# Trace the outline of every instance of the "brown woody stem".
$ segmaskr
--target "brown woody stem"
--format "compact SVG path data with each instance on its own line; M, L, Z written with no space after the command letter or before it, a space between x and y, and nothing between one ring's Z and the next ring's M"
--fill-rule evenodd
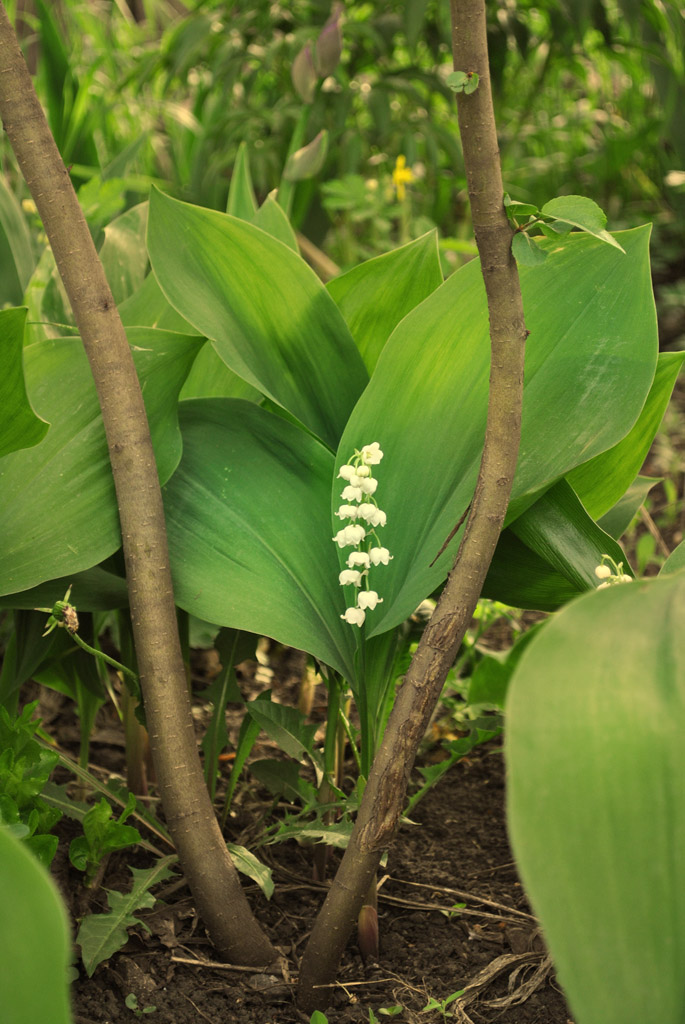
M165 814L185 874L201 914L221 955L239 963L268 964L278 956L252 915L214 814L200 767L177 628L161 494L144 404L125 332L68 173L52 137L6 11L0 3L0 116L43 223L87 353L100 401L118 502L132 621L151 746Z
M489 74L484 0L452 0L454 70L476 71L480 78L478 87L471 95L458 95L458 116L475 234L486 289L490 322L491 364L487 427L479 476L457 558L431 620L424 633L395 702L382 743L372 767L351 839L331 888L316 921L301 964L298 1003L306 1012L325 1007L341 956L385 848L389 845L397 826L416 753L477 603L507 510L519 449L526 330L517 270L511 251L512 234L503 205L503 190Z

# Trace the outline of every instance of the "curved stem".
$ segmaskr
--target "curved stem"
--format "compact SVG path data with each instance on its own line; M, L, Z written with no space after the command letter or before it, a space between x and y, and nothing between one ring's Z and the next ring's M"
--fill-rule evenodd
M503 191L489 76L484 0L452 0L453 52L455 70L464 69L479 73L479 86L471 95L458 94L458 109L460 130L475 232L490 314L491 368L486 436L478 481L457 558L431 620L425 630L397 698L371 770L353 833L334 882L316 921L301 964L297 1004L307 1012L327 1006L327 987L333 982L340 958L383 853L396 829L415 755L478 599L504 521L516 465L520 436L524 352L526 332L516 265L511 253L512 233L503 204Z
M276 952L257 924L248 905L209 800L199 760L176 621L161 493L145 408L130 349L114 300L69 176L52 137L4 6L0 5L0 117L39 212L76 319L98 392L117 496L137 658L154 761L166 819L197 906L220 953L241 963L267 964L276 959Z
M85 651L97 659L103 661L119 671L127 675L137 682L138 678L137 673L121 664L105 653L94 648L89 645L80 637L78 633L71 633L73 640Z

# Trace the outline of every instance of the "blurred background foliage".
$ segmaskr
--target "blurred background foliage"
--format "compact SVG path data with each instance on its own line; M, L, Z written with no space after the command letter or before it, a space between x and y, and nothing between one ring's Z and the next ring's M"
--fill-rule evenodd
M253 183L260 200L279 185L296 124L302 125L303 104L290 78L293 61L307 43L313 45L331 14L331 0L247 3L220 0L9 0L5 5L18 31L53 131L94 231L146 197L151 181L193 203L225 210L231 172L240 143L247 142ZM606 210L612 230L651 221L655 224L654 271L671 313L665 344L681 343L683 333L685 186L685 17L675 0L488 0L491 67L505 183L513 198L541 205L555 195L588 194ZM343 49L336 70L319 82L307 114L305 143L325 128L329 143L321 172L292 188L292 224L344 269L437 225L447 270L472 254L473 248L454 97L444 81L451 70L449 0L345 0L339 4ZM5 141L1 151L5 178L18 199L26 198ZM404 156L411 173L404 198L392 179L398 156Z

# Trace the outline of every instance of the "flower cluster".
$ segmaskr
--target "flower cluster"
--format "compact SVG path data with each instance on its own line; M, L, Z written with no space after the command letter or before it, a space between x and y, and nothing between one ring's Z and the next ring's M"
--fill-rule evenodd
M632 582L633 577L623 572L623 562L617 563L608 555L604 554L602 557L602 564L595 567L595 576L603 582L598 585L597 589L604 589L614 585Z
M379 464L384 455L378 441L356 450L352 458L340 468L338 476L347 482L341 493L342 503L335 514L342 521L348 521L348 525L339 530L333 540L340 548L351 547L355 549L348 556L345 569L339 573L339 583L343 586L351 585L357 588L356 604L347 608L341 617L350 624L361 627L364 622L367 610L372 610L382 601L377 592L369 588L368 577L370 567L389 563L391 556L388 550L379 543L376 528L386 526L386 513L379 508L374 496L378 482L373 476L372 466Z

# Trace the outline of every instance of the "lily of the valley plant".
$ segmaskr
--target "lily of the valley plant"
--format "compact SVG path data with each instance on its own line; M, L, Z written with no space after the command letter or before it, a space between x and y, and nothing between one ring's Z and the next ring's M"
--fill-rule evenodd
M374 497L378 482L374 477L371 467L379 464L384 455L377 441L356 450L353 458L340 468L338 476L347 482L341 493L343 503L335 514L342 521L350 522L332 538L340 548L355 547L346 560L347 568L339 572L339 583L343 586L353 586L357 590L355 604L347 607L341 618L350 624L360 627L364 624L367 610L372 610L384 600L369 585L370 566L387 565L392 556L387 548L381 546L375 528L386 526L386 513L380 509Z

